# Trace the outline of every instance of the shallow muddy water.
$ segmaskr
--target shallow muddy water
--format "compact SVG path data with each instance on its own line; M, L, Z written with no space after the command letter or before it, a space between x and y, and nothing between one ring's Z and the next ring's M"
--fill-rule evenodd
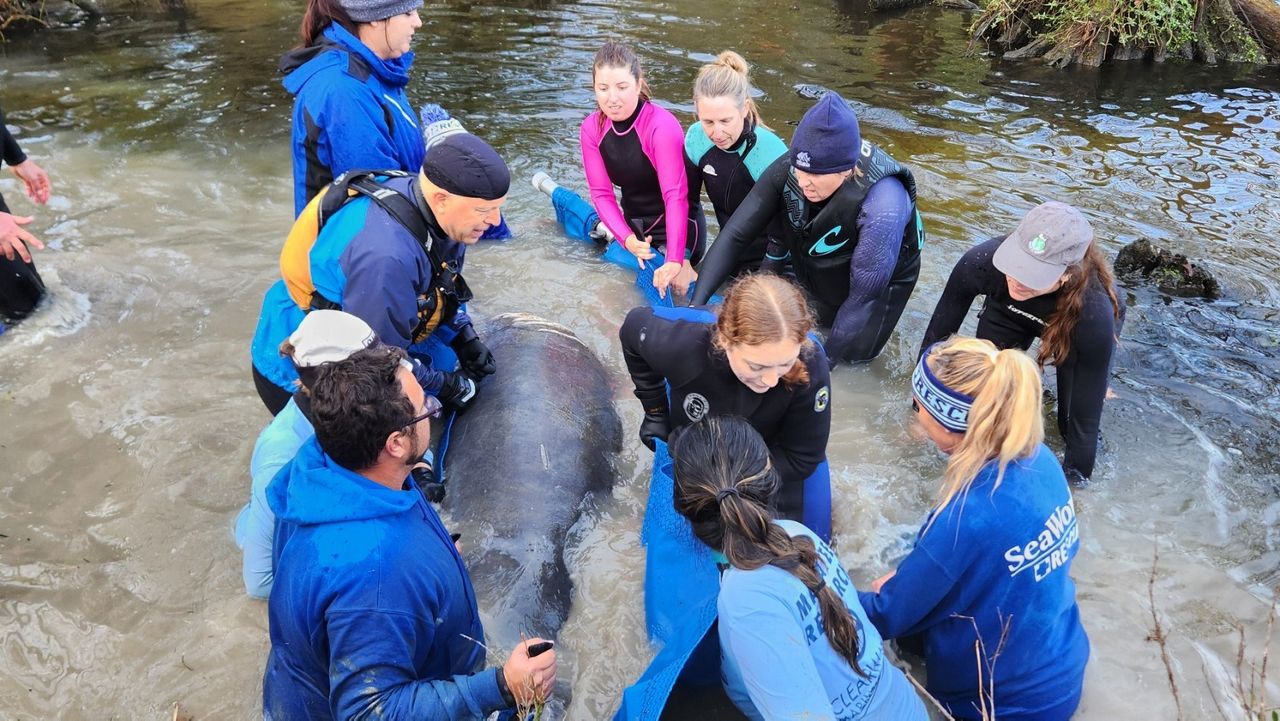
M887 351L868 367L834 372L831 462L835 474L839 552L857 583L867 583L895 563L924 515L943 465L938 455L911 438L907 414L909 365L950 266L971 243L1009 229L1030 205L1054 197L1085 209L1110 252L1143 236L1200 259L1226 283L1226 299L1211 303L1169 299L1139 284L1125 289L1128 311L1094 484L1076 492L1083 548L1073 570L1093 650L1079 719L1174 718L1175 710L1152 627L1148 587L1155 551L1160 559L1152 587L1187 718L1219 717L1213 697L1228 707L1240 625L1256 659L1280 573L1280 329L1280 182L1280 77L1274 69L1131 66L1063 72L965 54L967 16L933 8L874 18L850 3L698 3L681 0L663 3L432 3L424 10L410 97L443 104L504 153L517 179L506 210L517 239L475 247L468 262L480 314L529 311L572 327L609 367L628 439L640 420L616 343L617 325L639 298L625 274L559 233L545 198L524 182L538 169L582 190L576 126L590 109L589 57L606 37L620 33L642 52L656 98L690 121L690 85L699 65L731 46L754 63L763 117L786 138L809 103L797 89L809 83L835 88L858 105L864 134L914 168L930 238L919 286ZM0 716L7 718L167 718L175 701L199 719L250 718L260 713L261 671L267 650L265 605L244 597L230 524L247 497L249 449L267 417L249 382L248 342L290 218L288 100L273 74L277 56L293 43L301 3L206 0L180 16L142 9L109 16L100 26L17 39L0 56L0 100L25 150L51 173L56 194L32 226L50 246L37 259L54 295L33 319L0 336ZM647 491L647 450L630 443L619 460L617 487L582 521L570 564L576 583L575 609L562 637L562 673L575 687L571 719L602 719L646 663L638 534ZM32 209L7 172L0 188L17 213Z

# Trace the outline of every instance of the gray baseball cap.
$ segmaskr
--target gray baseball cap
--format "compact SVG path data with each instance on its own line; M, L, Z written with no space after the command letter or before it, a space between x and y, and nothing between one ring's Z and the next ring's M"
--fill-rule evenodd
M1068 267L1081 261L1094 239L1094 231L1085 216L1074 207L1057 201L1049 201L1030 210L1015 229L1001 244L993 256L993 263L996 269L1027 287L1038 290L1052 287Z

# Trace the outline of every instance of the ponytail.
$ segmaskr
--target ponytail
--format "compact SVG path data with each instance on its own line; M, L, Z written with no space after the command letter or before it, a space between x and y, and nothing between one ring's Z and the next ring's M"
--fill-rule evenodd
M750 67L742 56L730 49L720 53L715 62L702 66L693 86L693 98L696 103L700 99L722 97L730 98L738 109L743 110L750 125L764 127L752 95L753 88L750 82Z
M684 428L672 440L671 450L675 468L674 508L691 523L695 535L705 544L723 553L733 567L751 571L770 564L795 576L818 600L824 630L831 645L861 677L869 677L859 664L858 628L842 598L822 578L816 546L808 536L793 537L773 521L773 504L781 479L772 465L766 442L746 420L735 416L711 416Z
M300 28L300 47L310 47L318 44L325 29L332 23L337 23L353 35L357 34L356 24L341 5L339 0L308 0Z
M1044 433L1041 400L1042 391L1039 368L1024 352L1014 349L999 350L989 341L975 338L955 337L933 347L924 360L935 377L947 387L973 398L964 435L952 451L944 476L934 517L957 497L965 494L983 467L993 460L998 463L994 487L999 487L1008 464L1013 460L1031 456L1043 440Z

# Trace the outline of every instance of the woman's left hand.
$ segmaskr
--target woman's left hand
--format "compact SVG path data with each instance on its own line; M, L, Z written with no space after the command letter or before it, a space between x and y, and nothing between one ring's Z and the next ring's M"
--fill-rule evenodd
M681 266L680 272L676 275L672 282L672 287L682 296L687 296L691 286L697 279L698 275L688 260L685 260Z
M875 580L871 585L872 592L879 593L884 584L894 577L896 571L892 571Z
M661 298L665 298L667 290L682 271L682 264L672 261L668 261L654 272L653 281L653 285L658 291ZM684 288L687 290L687 283Z

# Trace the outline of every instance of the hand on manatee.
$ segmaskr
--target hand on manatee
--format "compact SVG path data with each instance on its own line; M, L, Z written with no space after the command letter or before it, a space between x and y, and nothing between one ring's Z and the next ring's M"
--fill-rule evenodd
M445 496L445 486L437 480L434 470L431 465L421 461L411 469L411 475L429 502L438 504L442 502Z
M437 396L441 401L458 412L464 411L473 401L476 396L477 390L475 381L462 372L445 372L443 384Z
M468 340L458 345L455 350L462 368L466 373L474 378L479 379L493 374L496 370L496 362L492 353L474 333Z

